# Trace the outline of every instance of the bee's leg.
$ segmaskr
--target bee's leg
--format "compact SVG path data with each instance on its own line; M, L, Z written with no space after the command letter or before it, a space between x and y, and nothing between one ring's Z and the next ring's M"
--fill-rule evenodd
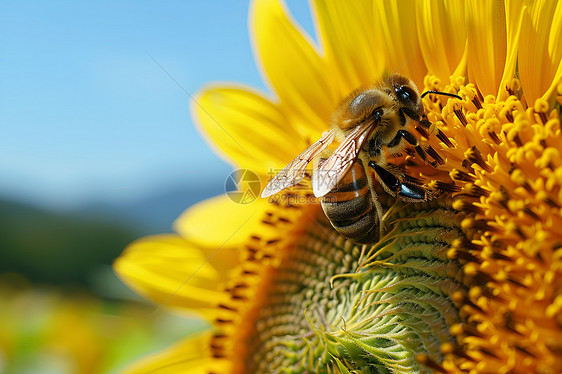
M377 197L375 190L374 181L371 174L365 169L368 174L368 178L367 178L369 186L369 190L371 191L373 202L376 209L378 218L379 226L379 232L380 230L379 238L383 238L385 226L385 221L384 217L386 216L380 203ZM369 160L368 165L374 169L373 165L378 166L375 162ZM384 184L381 184L385 190L391 194L391 195L396 196L396 193L392 194ZM379 167L382 171L384 169ZM388 171L387 174L391 175ZM363 164L367 164L366 162Z
M373 202L376 210L378 222L379 230L379 239L383 237L384 231L384 221L383 216L384 218L383 210L381 205L377 198L377 195L374 189L374 186L372 178L367 178Z
M375 172L379 178L384 189L392 195L395 196L399 196L409 201L425 201L427 198L425 189L409 182L401 182L395 175L371 161L369 165Z
M372 202L376 211L378 224L379 228L379 238L381 238L384 232L383 209L377 197L373 177L366 166L369 164L368 158L360 158L364 168L369 189L371 194Z
M416 151L425 162L427 158L425 152L419 144L418 139L414 135L409 132L405 130L399 130L396 135L387 145L388 148L398 145L402 138L408 142L409 144L413 145Z
M403 107L399 109L399 110L403 116L407 116L414 120L414 121L419 122L420 120L420 115L414 111L405 107Z
M424 201L427 199L426 190L420 187L406 182L401 183L400 190L397 194L408 199L419 200Z
M393 175L393 174L372 161L370 161L369 165L375 172L379 178L382 183L381 184L385 190L385 191L394 196L401 191L401 183L398 178Z

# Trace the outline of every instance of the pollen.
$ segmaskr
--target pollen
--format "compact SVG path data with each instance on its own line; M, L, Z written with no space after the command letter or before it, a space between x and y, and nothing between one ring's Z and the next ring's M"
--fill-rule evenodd
M515 79L507 91L513 93L503 101L487 96L483 102L479 101L477 88L473 84L463 85L457 76L449 86L430 88L446 91L456 90L463 99L440 98L435 101L423 99L430 118L442 124L440 129L457 147L451 147L443 141L434 137L427 140L448 162L436 167L445 172L440 174L432 173L433 185L455 184L458 190L452 194L460 198L452 204L452 208L465 214L460 227L467 232L473 230L472 243L480 243L482 248L462 257L466 262L463 267L468 293L466 298L452 295L453 299L466 305L462 327L452 326L451 333L458 338L453 347L450 342L442 345L442 352L446 352L443 367L454 372L532 372L557 373L562 370L562 317L562 260L560 254L562 239L562 213L561 209L562 187L562 140L559 111L542 98L529 107L519 95L519 83ZM449 258L459 258L458 251L453 247L448 253ZM475 334L466 333L466 329L479 332ZM425 83L435 81L428 77Z

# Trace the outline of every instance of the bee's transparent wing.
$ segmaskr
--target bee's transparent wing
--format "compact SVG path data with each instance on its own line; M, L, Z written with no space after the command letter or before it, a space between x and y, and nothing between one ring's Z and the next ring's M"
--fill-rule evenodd
M334 140L336 133L336 129L332 129L331 131L325 132L321 138L310 146L292 161L271 180L262 192L261 197L263 198L268 197L286 188L296 185L304 178L306 167L312 159L322 152Z
M370 120L354 128L343 142L342 142L331 156L322 163L318 165L318 167L313 174L312 181L313 192L316 197L322 197L332 190L342 178L350 169L369 134L372 123Z

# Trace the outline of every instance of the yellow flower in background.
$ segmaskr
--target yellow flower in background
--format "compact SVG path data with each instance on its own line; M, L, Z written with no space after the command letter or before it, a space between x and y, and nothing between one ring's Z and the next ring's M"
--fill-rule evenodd
M197 312L213 325L212 331L186 340L129 368L131 372L248 373L459 372L482 373L509 372L559 373L562 369L562 141L559 110L562 99L562 5L555 1L528 2L392 1L312 1L320 45L316 45L291 19L283 3L276 0L255 0L251 6L250 23L255 52L274 97L237 85L211 87L198 94L192 110L206 138L237 167L252 170L265 184L272 170L280 170L328 128L332 111L349 92L392 71L412 78L420 88L458 94L461 99L428 94L423 101L432 127L422 136L445 161L435 168L411 166L406 172L442 194L428 202L406 204L381 195L381 203L387 210L384 236L374 245L360 246L335 233L317 204L300 204L307 191L295 191L293 198L237 204L225 195L205 201L187 210L175 223L177 234L146 237L131 244L115 264L116 272L136 291L179 312Z
M48 371L64 373L95 373L108 366L109 352L105 349L110 340L103 336L103 332L96 325L101 317L98 313L101 302L87 295L75 295L74 300L66 300L55 292L13 288L4 279L0 279L0 295L2 302L0 313L0 372L20 373L38 371Z
M141 303L102 300L87 292L76 290L62 292L53 288L33 287L22 278L12 273L5 273L0 276L0 372L14 374L37 373L78 374L93 374L117 372L135 356L168 345L180 336L166 326L172 326L176 329L183 328L190 328L194 331L204 326L188 326L185 319L163 314L156 318L152 315L153 309Z

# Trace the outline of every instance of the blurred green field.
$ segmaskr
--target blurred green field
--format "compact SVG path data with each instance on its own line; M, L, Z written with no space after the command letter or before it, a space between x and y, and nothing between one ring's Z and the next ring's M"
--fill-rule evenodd
M63 374L78 373L116 373L139 357L161 350L193 332L203 329L207 326L198 320L173 315L141 299L118 280L112 272L111 263L127 244L145 233L147 228L119 219L106 218L86 212L53 212L14 202L0 201L0 373L14 374L51 373Z
M0 273L17 272L32 282L65 286L80 286L89 288L92 275L102 267L107 267L128 243L141 235L140 230L116 221L97 218L78 213L55 213L19 203L0 200Z

